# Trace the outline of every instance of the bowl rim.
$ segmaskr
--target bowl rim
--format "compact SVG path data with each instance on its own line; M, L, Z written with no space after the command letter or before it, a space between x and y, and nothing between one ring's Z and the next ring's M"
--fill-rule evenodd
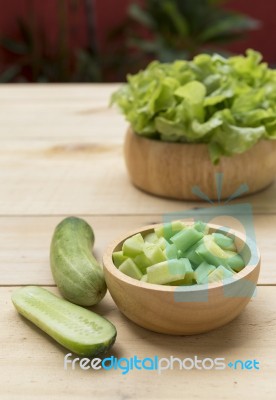
M177 286L156 284L140 281L130 277L119 270L114 264L112 259L112 255L116 247L128 238L133 235L146 232L164 224L164 223L147 225L131 231L112 242L107 248L103 255L103 267L118 279L132 286L139 287L150 290L156 290L164 292L171 292L176 290L183 292L195 292L220 288L223 288L229 285L234 284L242 279L246 278L251 273L260 266L261 259L260 252L256 244L253 240L237 230L231 228L224 232L234 235L245 243L249 249L251 257L247 265L242 270L231 277L227 278L222 281L197 285ZM207 223L208 227L223 232L223 227L219 225ZM194 222L181 219L179 220L187 225L193 225ZM256 256L256 262L251 264L252 258ZM251 252L253 248L255 253Z

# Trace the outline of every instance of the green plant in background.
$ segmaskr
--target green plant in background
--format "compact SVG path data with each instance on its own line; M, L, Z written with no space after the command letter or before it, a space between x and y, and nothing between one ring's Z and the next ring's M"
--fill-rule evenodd
M0 82L86 82L92 81L96 82L101 81L102 77L100 56L96 45L94 27L94 4L93 0L62 0L57 1L58 35L55 49L50 51L47 37L47 27L40 26L35 13L33 0L29 0L29 18L26 20L18 19L18 24L20 40L8 38L2 38L1 43L2 47L17 59L0 75ZM70 49L68 15L69 11L73 11L84 1L86 11L88 38L88 48L78 49L73 55Z
M134 70L145 66L151 59L157 59L163 62L170 62L176 59L190 59L203 50L208 52L218 51L222 45L240 38L247 32L260 26L259 22L247 16L226 10L222 6L225 0L145 0L142 7L135 1L129 6L127 19L113 31L110 40L124 41L125 47L120 44L119 49L124 60L125 70L134 66ZM128 58L129 49L133 49L133 54Z

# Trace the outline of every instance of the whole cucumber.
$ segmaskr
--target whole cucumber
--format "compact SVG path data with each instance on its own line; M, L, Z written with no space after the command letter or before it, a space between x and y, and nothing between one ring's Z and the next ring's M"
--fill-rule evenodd
M94 357L100 353L104 353L112 346L115 341L117 332L115 326L110 322L104 318L82 307L80 307L56 296L52 293L40 287L34 286L27 286L16 290L12 295L12 302L19 313L32 322L63 346L75 353L84 356Z
M69 217L60 222L54 232L52 239L50 251L50 257L51 269L54 280L62 295L68 300L76 304L84 306L91 306L97 304L105 295L107 289L102 268L98 263L92 253L92 248L94 244L94 234L92 228L87 222L80 218L74 217Z

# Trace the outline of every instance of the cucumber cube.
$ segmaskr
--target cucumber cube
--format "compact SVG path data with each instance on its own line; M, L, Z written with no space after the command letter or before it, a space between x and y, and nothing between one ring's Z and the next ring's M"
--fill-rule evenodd
M122 248L123 254L124 256L133 257L137 256L137 255L142 253L144 248L144 240L141 234L139 233L135 235L125 240L125 241Z
M125 260L127 260L128 257L127 257L123 255L123 251L117 251L112 254L113 260L114 265L118 268Z
M148 259L144 253L142 253L138 255L134 258L135 265L136 264L142 273L145 274L146 272L147 266L148 268L151 264L152 265L151 261Z
M232 277L233 275L229 270L224 267L225 266L220 265L219 267L214 270L216 271L214 271L206 277L206 281L203 283L211 283L224 280L225 279Z
M194 224L193 228L200 232L201 232L206 235L209 233L209 228L207 224L202 222L203 221L198 221Z
M163 224L161 227L155 228L155 232L158 237L163 237L167 240L168 240L177 233L181 231L186 228L184 224L180 221L173 221Z
M158 239L159 239L155 232L150 232L152 233L148 233L144 238L145 243L146 242L153 243L157 243Z
M147 278L147 274L143 275L141 279L140 280L140 281L145 282L147 282L148 276Z
M214 239L215 243L219 246L224 250L227 250L236 251L236 247L234 241L231 237L226 236L225 234L217 233L213 233L212 236Z
M185 268L186 270L185 276L183 282L184 285L192 285L195 281L194 271L191 265L190 261L187 259L188 263L187 261L186 266Z
M201 239L203 238L204 234L201 232L199 232L193 228L190 228L183 230L172 237L171 240L176 246L177 248L183 252L184 252L189 248L192 246Z
M146 243L144 247L144 253L146 257L150 260L151 265L159 263L163 261L167 260L166 256L160 247L154 244Z
M148 282L158 284L164 284L179 280L185 278L187 264L188 266L190 262L186 259L178 259L180 260L174 259L176 260L170 260L159 263L151 266L147 268Z
M198 249L201 244L203 244L203 239L202 239L189 248L188 249L187 251L183 253L183 256L189 259L191 263L197 267L198 266L202 263L203 260L201 256L197 254L196 250Z
M194 276L195 278L197 283L200 284L205 283L208 276L210 274L216 270L216 267L207 263L208 262L202 262L199 266L194 272Z
M121 264L119 268L120 271L132 278L139 280L141 279L143 275L142 273L132 259L129 258Z
M229 251L225 251L227 257L226 261L228 266L232 268L235 272L238 272L242 270L245 266L244 260L243 259L240 255L235 252Z
M167 249L166 248L169 244L169 243L166 239L161 237L162 238L159 238L156 244L157 245L163 250Z
M175 259L179 258L179 253L177 247L176 248L175 244L167 244L167 245L163 252L166 256L167 259Z
M208 235L204 237L204 243L200 245L196 251L197 254L205 261L210 264L215 266L224 265L226 262L227 255L226 254L215 242L213 237L210 235Z

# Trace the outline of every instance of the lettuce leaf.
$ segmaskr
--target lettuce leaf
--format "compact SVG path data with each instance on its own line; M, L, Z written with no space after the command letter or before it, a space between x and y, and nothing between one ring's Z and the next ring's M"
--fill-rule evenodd
M161 63L155 60L145 69L136 74L127 76L127 84L123 85L112 97L111 102L117 104L137 134L170 142L204 143L208 144L211 159L214 164L219 162L221 156L229 156L245 152L262 139L271 140L276 139L276 71L268 68L267 64L262 62L261 54L252 50L247 50L246 55L227 58L217 55L200 54L191 61L184 61L178 60L172 63Z

